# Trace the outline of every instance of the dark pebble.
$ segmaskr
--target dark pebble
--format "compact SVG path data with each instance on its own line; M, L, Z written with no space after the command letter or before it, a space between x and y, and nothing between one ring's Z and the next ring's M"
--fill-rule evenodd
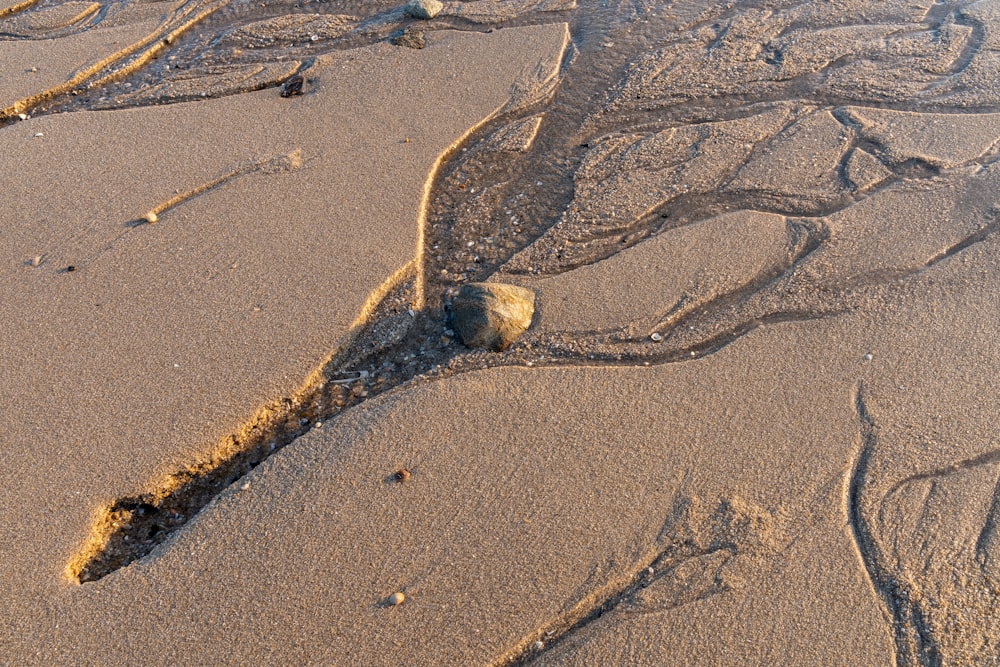
M281 97L286 98L294 96L302 95L302 91L304 80L302 76L297 74L290 78L283 84L280 95Z

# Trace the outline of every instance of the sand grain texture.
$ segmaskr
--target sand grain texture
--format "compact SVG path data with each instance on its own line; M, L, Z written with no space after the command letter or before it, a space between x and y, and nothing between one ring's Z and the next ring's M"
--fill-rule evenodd
M565 27L557 24L487 35L438 33L421 52L380 45L357 52L322 57L312 72L314 94L287 101L271 90L201 103L99 113L84 112L38 118L6 128L0 138L9 165L2 175L4 235L2 296L3 422L11 426L4 433L3 540L12 621L0 636L4 655L35 656L34 636L46 627L46 610L68 603L84 592L63 579L67 560L82 544L99 507L120 496L137 493L167 473L182 468L268 403L293 394L348 336L370 293L415 260L424 185L440 153L506 103L523 73L559 60L565 41ZM158 204L243 167L301 150L302 165L292 170L250 169L160 215L155 226L135 222ZM49 658L76 645L78 660L103 643L92 633L115 627L88 621L71 643L46 642ZM131 650L103 654L111 662L138 655ZM394 111L400 103L411 109L405 117ZM200 637L216 632L206 623Z
M522 0L447 2L435 18L418 22L389 0L295 8L193 0L107 6L53 2L5 16L0 54L52 65L0 72L6 102L65 81L76 67L150 34L156 58L95 73L91 90L54 92L27 120L0 127L0 356L2 608L0 662L19 664L707 665L995 665L1000 645L1000 455L995 430L1000 408L1000 145L1000 13L997 1L859 0L706 3L698 0ZM500 352L465 348L443 308L468 284L517 283L537 293L531 326ZM219 481L179 519L155 497L211 465L230 437L250 443L253 420L282 412L298 430L281 442L259 439L260 465L214 469ZM123 568L124 538L151 541L141 520L115 544L108 571L75 583L81 556L101 552L99 521L154 515L174 533ZM295 402L323 381L345 408ZM394 45L416 25L426 48ZM296 73L302 94L281 98L280 86Z
M4 108L18 100L41 92L63 82L77 70L97 62L112 52L127 46L148 34L156 27L156 23L140 22L115 27L99 28L57 39L36 39L28 41L0 41L0 59L4 64L0 74L0 108Z

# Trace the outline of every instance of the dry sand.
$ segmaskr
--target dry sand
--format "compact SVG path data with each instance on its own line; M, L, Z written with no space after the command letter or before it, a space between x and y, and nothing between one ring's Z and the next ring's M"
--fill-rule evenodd
M175 5L2 4L0 169L0 420L0 560L0 664L651 665L990 665L1000 656L1000 461L995 428L1000 409L999 92L1000 4L987 0L938 5L930 0L745 3L520 1L447 2L439 20L415 22L390 3L334 3L313 17L274 7L192 1ZM512 281L538 291L536 324L504 354L468 351L455 342L442 308L452 287L472 280ZM82 564L107 551L112 567L80 581ZM277 86L301 70L303 95L282 97ZM402 29L420 33L424 49L393 46ZM261 463L230 464L224 457L252 446ZM257 435L277 418L291 425L283 438ZM116 522L138 527L104 543ZM150 554L129 544L158 542Z

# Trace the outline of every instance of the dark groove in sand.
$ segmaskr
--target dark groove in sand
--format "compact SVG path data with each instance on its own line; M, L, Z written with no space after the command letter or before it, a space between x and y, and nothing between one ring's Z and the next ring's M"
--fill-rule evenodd
M989 551L991 544L995 541L1000 530L1000 478L999 476L992 493L991 504L982 528L979 533L975 545L976 559L980 567L986 569L991 559Z
M945 477L987 465L994 465L1000 463L1000 449L987 452L980 455L959 461L951 465L923 473L918 473L907 477L894 484L886 495L892 495L905 485L913 482L931 480L941 477Z
M81 69L65 82L15 102L5 108L0 108L0 128L14 121L18 114L28 112L53 99L83 90L87 90L125 76L143 67L183 34L228 4L229 0L189 0L177 7L169 17L147 36L88 66Z
M68 576L80 583L95 581L147 555L209 504L221 493L275 453L314 428L356 405L408 382L419 381L429 369L426 363L411 372L387 377L384 383L369 370L362 373L348 368L375 368L381 360L404 358L413 345L412 340L405 340L368 356L363 354L365 336L358 336L355 342L326 365L321 372L322 380L298 396L284 398L263 408L237 432L230 436L208 457L170 475L159 487L148 492L119 499L104 510L94 529L90 542L67 564ZM416 328L436 328L429 319L420 314Z
M804 243L785 270L762 284L760 278L743 287L704 303L694 303L664 330L662 320L651 329L663 333L662 341L656 342L643 338L620 338L621 331L592 332L588 335L580 332L555 332L535 341L549 358L544 360L534 359L533 363L539 365L574 365L599 363L613 366L676 363L701 359L714 354L763 326L823 319L838 317L848 311L847 305L837 305L838 299L830 299L828 311L819 307L753 314L755 308L747 305L754 296L762 295L789 276L793 270L823 245L828 236L828 229L822 228L806 230ZM969 235L915 268L891 270L873 273L849 283L822 286L835 295L846 296L849 292L900 282L920 275L937 264L991 238L1000 228L1000 220L995 220L983 228ZM684 332L689 323L702 324L694 328L704 333L707 329L706 322L717 332L700 341L665 349L675 332ZM569 336L582 341L580 345L568 345L560 342ZM594 346L614 348L610 351L602 351Z
M878 442L878 430L865 401L865 389L863 383L858 386L854 399L854 409L858 420L861 444L848 481L847 498L847 515L855 543L869 579L876 593L880 596L892 622L896 649L895 660L897 667L941 667L941 657L924 614L914 596L892 572L878 539L861 506L871 463Z
M680 565L690 560L724 552L732 557L737 551L732 545L717 546L701 550L692 550L693 545L684 544L680 545L672 544L650 558L633 566L631 574L625 576L623 583L611 583L584 599L571 610L541 626L524 639L512 650L492 663L490 667L523 667L531 664L545 653L555 648L608 613L629 602L643 589L648 587L658 579L671 574ZM646 611L636 610L632 613L650 613L677 608L698 600L703 600L730 589L723 583L713 583L710 590L690 599L678 600L677 604ZM536 646L536 640L542 642L542 646Z
M981 51L986 41L986 33L982 25L963 16L960 8L953 11L949 16L954 20L955 24L970 28L972 33L959 55L951 64L946 75L936 84L932 84L929 89L943 85L953 77L965 71ZM940 24L943 25L943 19Z

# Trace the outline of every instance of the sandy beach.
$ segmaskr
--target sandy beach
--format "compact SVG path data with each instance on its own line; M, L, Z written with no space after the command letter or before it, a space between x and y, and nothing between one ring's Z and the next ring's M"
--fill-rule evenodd
M1000 665L1000 234L1000 2L911 0L762 1L550 0L243 2L236 0L0 2L0 421L1 665ZM532 296L525 321L497 346L473 347L457 305L472 283Z

